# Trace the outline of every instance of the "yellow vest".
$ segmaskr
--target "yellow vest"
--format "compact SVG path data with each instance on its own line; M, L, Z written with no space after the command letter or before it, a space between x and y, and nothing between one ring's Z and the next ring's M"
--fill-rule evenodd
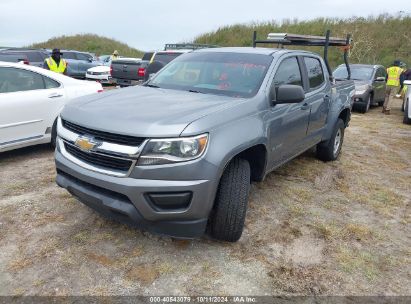
M388 78L387 83L388 86L399 86L400 84L400 75L402 74L403 70L402 68L396 66L392 66L387 69Z
M60 61L59 65L57 65L57 64L52 57L50 57L46 59L46 62L51 72L52 71L58 73L64 73L67 67L67 64L65 60L61 58Z

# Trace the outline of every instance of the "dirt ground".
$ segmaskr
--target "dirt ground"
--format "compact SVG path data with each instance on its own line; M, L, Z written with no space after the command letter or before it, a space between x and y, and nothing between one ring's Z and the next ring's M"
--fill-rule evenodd
M375 108L365 115L354 113L351 124L347 130L341 158L336 162L326 163L316 160L314 151L310 151L272 173L261 183L253 184L244 234L239 242L233 244L217 242L205 237L199 240L179 241L142 232L107 220L74 199L66 191L56 187L53 153L48 146L39 146L0 154L0 295L237 295L411 295L411 126L403 124L398 99L390 116L381 115L380 108Z

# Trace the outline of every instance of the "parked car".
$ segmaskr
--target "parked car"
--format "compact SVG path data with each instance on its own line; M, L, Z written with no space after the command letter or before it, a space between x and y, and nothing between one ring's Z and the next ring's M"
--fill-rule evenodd
M120 58L111 62L111 75L115 83L120 86L123 87L135 85L141 83L144 79L144 78L149 61L145 60L141 60L140 58Z
M86 79L89 80L94 80L99 82L103 84L111 84L112 82L111 70L110 66L102 65L91 68L86 71Z
M355 89L353 81L331 82L329 65L316 53L294 50L239 47L202 49L179 56L143 85L109 92L96 96L81 98L65 107L58 121L58 142L56 152L57 184L66 189L83 203L109 217L141 228L175 237L191 238L201 236L207 227L214 238L226 241L235 241L240 238L244 224L251 181L261 181L271 171L312 147L317 147L317 158L326 161L336 160L341 152L345 129L350 121L351 98ZM318 39L312 41L308 36L307 43L319 45ZM346 45L340 40L332 41L333 45ZM274 43L291 42L288 38Z
M86 52L82 52L70 50L61 50L62 54L62 58L66 60L68 64L67 69L67 76L70 76L74 78L85 79L87 70L91 68L102 64L91 54Z
M411 124L411 106L410 102L411 98L411 80L405 80L404 83L405 86L407 86L407 89L405 93L403 107L404 113L404 117L403 122L406 124Z
M18 56L22 56L22 58L27 58L28 62L28 64L39 67L43 67L44 61L45 59L49 57L49 54L47 50L43 49L36 49L16 48L12 48L8 49L5 49L1 51L0 50L0 54L6 53L9 54L13 54Z
M362 113L367 113L371 105L376 106L382 106L385 98L386 80L386 71L384 67L380 65L352 64L350 65L351 77L354 81L356 90L354 97L354 109L358 109ZM333 74L336 79L343 79L347 78L347 70L345 65L340 65L334 72Z
M6 151L32 145L51 142L54 143L56 136L56 119L64 105L74 98L99 92L103 89L100 84L77 80L37 67L13 63L0 62L0 152Z
M20 63L29 64L29 62L27 56L18 54L10 53L12 54L8 53L4 52L6 53L0 53L0 61L5 62L9 62Z

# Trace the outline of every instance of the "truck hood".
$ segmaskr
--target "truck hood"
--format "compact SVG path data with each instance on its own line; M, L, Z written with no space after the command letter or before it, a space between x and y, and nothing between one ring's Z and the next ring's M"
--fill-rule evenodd
M176 137L180 135L187 125L200 118L233 106L241 101L241 99L229 97L173 90L136 86L83 97L74 100L66 105L61 114L62 118L88 128L114 133L144 137Z

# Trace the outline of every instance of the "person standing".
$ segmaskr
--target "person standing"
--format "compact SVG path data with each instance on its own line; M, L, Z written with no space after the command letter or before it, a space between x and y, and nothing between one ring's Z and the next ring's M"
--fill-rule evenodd
M403 70L400 66L401 62L399 60L395 60L393 66L387 68L387 75L386 79L387 83L384 103L382 113L386 114L390 114L390 106L391 100L398 91L400 84L400 77L403 72Z
M62 53L59 51L61 50L56 48L52 50L52 53L50 57L46 59L43 65L43 68L58 73L66 75L67 71L67 62L62 58L61 57Z
M113 61L119 58L119 54L117 50L114 50L113 54L111 56L111 61Z

